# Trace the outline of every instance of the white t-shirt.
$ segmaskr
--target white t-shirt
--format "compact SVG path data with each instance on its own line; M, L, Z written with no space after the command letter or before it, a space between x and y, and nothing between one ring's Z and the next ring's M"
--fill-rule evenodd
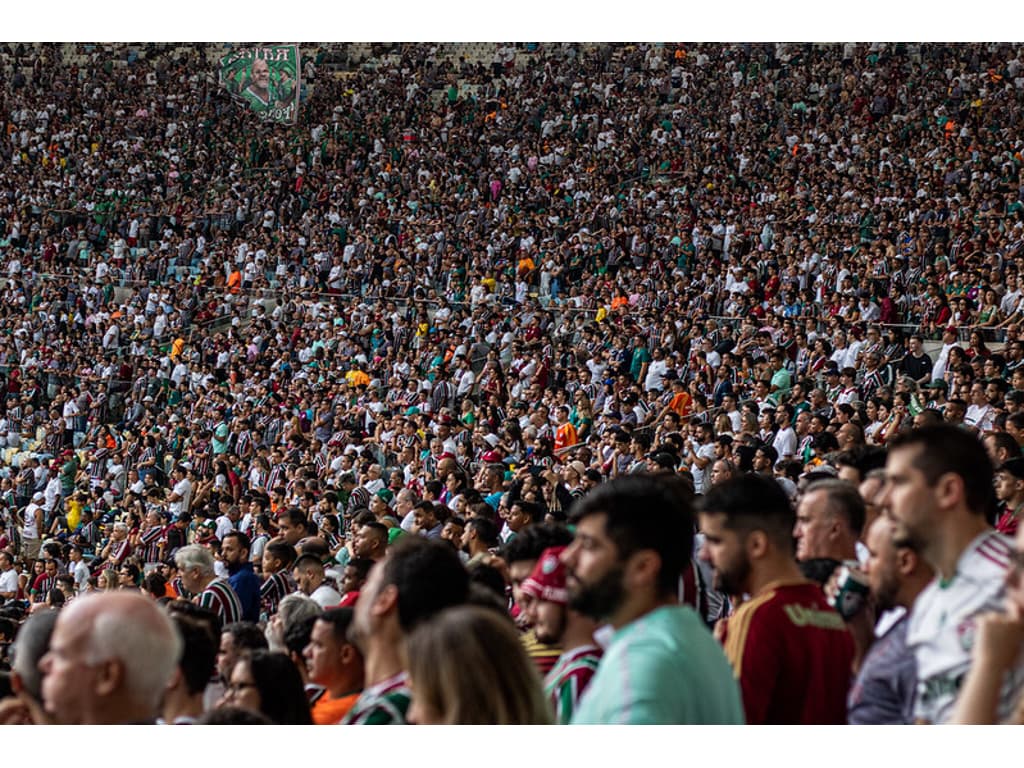
M172 492L181 497L181 501L171 502L168 506L168 510L171 514L176 515L189 511L192 492L192 484L187 478L183 478L174 485Z
M653 360L649 363L644 383L644 387L645 391L650 391L654 389L663 389L663 378L668 369L668 362L664 359L659 360Z
M994 423L994 409L988 404L981 406L973 404L968 407L964 419L965 423L975 427L981 431L992 430Z
M72 575L74 576L76 591L80 593L84 592L87 587L90 575L90 570L88 566L82 559L73 564Z
M773 441L773 447L776 451L780 459L788 457L792 458L796 453L798 442L793 428L788 426L779 430Z
M710 474L715 456L715 447L714 443L709 443L700 447L693 453L698 457L710 460L702 470L694 461L691 466L691 471L694 481L694 487L695 493L700 494L704 493L710 482Z
M216 520L216 527L215 534L218 540L222 540L227 533L237 529L234 524L227 515L220 515Z
M309 597L323 609L336 606L341 602L341 595L327 584L323 582Z
M36 511L44 509L39 504L31 503L24 509L24 523L22 535L24 539L29 539L34 540L40 538L40 533L36 518Z
M0 572L0 593L12 592L17 593L19 582L19 575L17 569L11 567L9 570Z
M955 578L945 586L936 577L916 599L909 619L907 645L916 658L918 671L918 686L914 704L914 718L933 723L945 723L951 715L956 698L970 667L977 618L983 613L1003 610L1004 580L1013 550L1009 537L990 530L976 537L958 559ZM1024 663L1007 676L1000 692L999 719L1004 719L1010 714L1024 684Z

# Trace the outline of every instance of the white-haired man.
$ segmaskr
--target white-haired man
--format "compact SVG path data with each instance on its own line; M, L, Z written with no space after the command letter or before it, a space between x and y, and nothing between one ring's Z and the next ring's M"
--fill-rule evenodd
M155 722L165 690L178 663L183 643L166 613L153 601L133 592L116 592L81 597L61 612L54 629L49 650L40 662L44 708L59 724L122 724Z
M193 602L216 613L220 617L221 627L242 620L243 612L241 602L227 579L216 576L213 556L209 550L200 545L193 544L182 548L175 554L175 562L179 570L183 585L188 592L196 596Z

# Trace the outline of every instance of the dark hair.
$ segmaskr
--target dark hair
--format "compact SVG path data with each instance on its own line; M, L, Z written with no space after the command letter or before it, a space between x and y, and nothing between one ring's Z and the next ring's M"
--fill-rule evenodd
M596 514L605 514L605 533L615 545L620 561L628 558L637 551L649 549L657 553L661 561L657 587L661 594L675 594L678 590L679 576L690 561L693 548L694 522L692 497L684 484L658 475L639 474L616 478L598 486L573 506L574 523Z
M350 524L355 525L364 526L378 521L375 514L366 509L355 510Z
M310 569L316 571L323 572L323 564L319 556L311 554L302 554L293 565L293 569L304 571Z
M125 562L120 567L126 570L127 574L130 578L133 585L137 586L139 581L140 571L138 566L131 562Z
M757 530L763 531L781 548L793 552L793 532L797 518L787 495L775 479L752 474L731 478L720 484L712 487L697 503L698 511L703 514L725 516L724 528L731 530L747 533Z
M520 507L529 517L532 523L538 522L542 517L542 509L539 504L521 499L517 499L510 503L510 507L513 505Z
M145 591L157 598L166 596L166 587L167 581L158 571L153 571L146 575L143 581L143 587Z
M329 547L327 543L324 539L317 537L312 537L299 542L298 548L300 552L300 558L303 556L312 556L317 558L323 562L329 557Z
M219 615L211 609L204 608L182 598L169 600L165 607L172 618L176 615L184 615L207 624L215 638L219 638L221 633L221 621Z
M1022 454L1021 448L1014 438L1006 432L993 432L986 433L985 437L991 438L994 442L995 449L1003 448L1007 453L1009 458L1019 458Z
M179 665L189 695L195 695L204 691L214 672L219 648L217 638L213 635L210 625L199 618L176 612L169 614L183 641L183 651Z
M471 565L468 570L470 580L472 585L477 585L490 591L503 600L506 600L506 583L504 577L498 569L493 566L480 562L476 562Z
M48 651L55 624L59 615L59 611L43 611L43 612L31 614L19 630L13 648L13 664L22 681L25 693L38 703L42 704L42 673L39 669L39 662Z
M778 459L778 452L772 445L766 444L756 446L755 455L757 451L762 452L769 461L773 467Z
M255 685L260 695L260 711L275 724L288 725L312 725L312 719L301 676L290 658L286 654L260 650L252 652L247 659Z
M966 504L972 513L988 516L996 505L993 482L994 472L991 460L980 441L960 428L948 423L923 427L895 435L889 445L889 450L912 448L919 449L911 465L923 473L929 485L934 486L943 474L952 473L959 475L963 481Z
M367 531L373 531L380 540L385 544L387 544L390 530L386 525L376 520L375 520L362 526L364 537Z
M352 622L354 612L352 608L345 607L328 609L317 616L317 619L331 625L332 627L334 638L337 642L342 644L347 642L346 638L348 629Z
M290 524L297 527L306 525L307 521L305 513L299 507L288 507L279 517L279 519L287 518Z
M236 648L250 650L265 649L269 646L264 634L256 624L251 622L239 621L227 625L222 629L221 634L230 634Z
M320 618L322 611L318 611L317 613L303 618L291 624L285 631L283 639L285 645L289 653L295 654L301 657L304 650L310 641L312 629L316 620Z
M226 706L209 710L196 720L196 724L203 725L274 725L275 723L263 714L254 712L250 710L232 706Z
M294 546L284 541L271 541L266 544L265 551L275 558L281 561L285 567L290 567L296 558L296 551Z
M563 525L548 523L529 525L502 547L501 556L509 564L527 560L535 560L539 558L545 549L558 546L568 546L572 541L574 535Z
M57 585L64 585L73 590L75 583L74 577L70 574L64 573L66 574L61 574L56 577L55 581Z
M444 608L463 603L466 599L469 587L469 577L456 552L446 542L406 536L399 539L391 548L387 559L383 561L382 587L393 585L397 587L398 597L397 603L399 624L404 632L409 632L420 622L431 617Z
M798 562L798 566L804 577L824 587L836 569L842 564L840 561L828 558L814 558Z
M224 534L221 540L222 542L229 537L232 537L236 539L241 549L247 552L251 552L251 542L248 536L243 532L235 530L231 530Z
M472 517L466 523L466 528L475 531L477 536L484 545L488 548L497 546L499 541L499 533L497 525L493 520L481 517Z
M819 433L812 439L812 446L815 453L819 456L838 450L838 440L834 434L828 431Z
M374 564L374 561L368 558L356 557L349 560L346 564L346 568L350 567L354 569L360 582L364 583L368 577L370 570Z

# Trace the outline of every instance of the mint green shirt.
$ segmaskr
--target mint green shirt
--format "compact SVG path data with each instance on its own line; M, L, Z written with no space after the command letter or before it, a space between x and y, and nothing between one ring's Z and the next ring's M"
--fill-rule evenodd
M663 606L618 630L607 648L596 673L581 697L571 724L744 724L744 715L739 687L722 649L695 612L689 606Z
M774 394L781 398L787 395L791 387L791 376L787 369L782 368L772 374L771 385L778 388Z

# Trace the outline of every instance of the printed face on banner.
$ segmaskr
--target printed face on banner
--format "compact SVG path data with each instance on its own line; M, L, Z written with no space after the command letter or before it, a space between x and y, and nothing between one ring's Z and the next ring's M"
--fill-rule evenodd
M264 120L274 122L293 123L297 121L301 84L299 47L294 45L245 48L235 51L221 59L219 76L221 85L235 98L245 103Z

